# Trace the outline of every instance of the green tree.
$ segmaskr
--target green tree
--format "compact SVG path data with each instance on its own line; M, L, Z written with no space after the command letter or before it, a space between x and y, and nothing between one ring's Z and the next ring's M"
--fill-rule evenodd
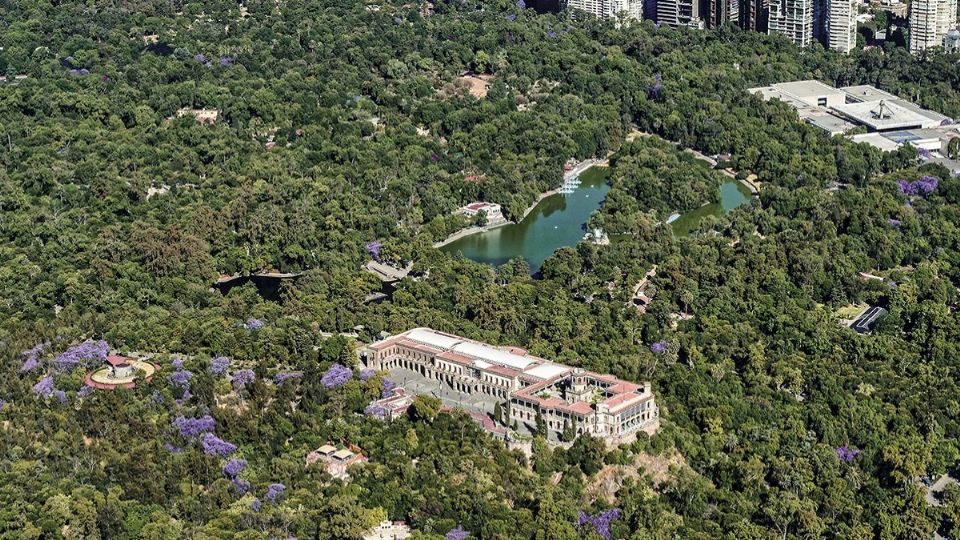
M415 398L409 409L411 419L415 421L426 423L432 423L440 411L442 404L438 398L428 395L421 394Z

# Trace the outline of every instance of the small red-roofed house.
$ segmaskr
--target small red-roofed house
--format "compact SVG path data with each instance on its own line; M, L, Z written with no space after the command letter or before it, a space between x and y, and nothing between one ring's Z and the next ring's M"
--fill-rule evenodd
M110 366L113 377L119 379L131 377L133 368L130 359L126 357L118 355L109 355L106 360L107 364Z

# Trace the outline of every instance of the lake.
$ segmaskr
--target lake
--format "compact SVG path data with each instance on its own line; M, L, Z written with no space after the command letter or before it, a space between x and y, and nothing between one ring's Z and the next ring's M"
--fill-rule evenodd
M585 235L585 225L591 214L599 208L610 187L607 181L609 169L602 167L592 167L580 175L582 183L573 194L557 194L544 198L521 223L507 225L493 230L464 237L439 248L443 251L451 253L461 252L465 257L478 262L498 266L514 258L522 256L529 264L532 272L536 273L546 259L561 247L576 245ZM700 221L707 215L720 216L741 205L749 202L752 194L747 187L734 180L727 180L720 187L720 202L708 204L682 215L670 224L676 236L687 236L698 227ZM612 235L613 241L623 240L619 235Z
M708 215L715 216L720 216L741 205L748 203L752 195L749 189L740 182L733 180L727 180L720 187L721 202L708 204L682 215L670 224L676 236L687 236L698 227L701 220Z
M539 270L546 258L562 247L576 245L585 235L584 225L592 213L598 209L610 187L607 181L609 170L604 167L591 167L580 175L581 185L571 194L555 194L545 198L519 223L511 224L489 231L464 237L442 247L442 251L453 253L460 252L466 257L472 260L497 266L519 256L529 263L532 272Z

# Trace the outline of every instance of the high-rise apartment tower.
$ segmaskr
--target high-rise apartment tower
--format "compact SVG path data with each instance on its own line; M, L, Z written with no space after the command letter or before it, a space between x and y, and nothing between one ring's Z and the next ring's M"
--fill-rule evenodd
M955 29L957 24L957 0L913 0L910 4L910 52L916 54L929 48L943 46L945 38L951 29Z
M844 53L848 53L856 47L857 12L858 0L828 0L824 24L824 36L825 45L829 48Z
M768 29L769 34L780 34L786 36L799 46L806 47L810 45L813 39L814 21L813 13L815 0L770 0L769 6Z
M600 18L611 18L623 15L630 19L639 20L643 18L643 0L561 0L560 4L563 8L580 10Z

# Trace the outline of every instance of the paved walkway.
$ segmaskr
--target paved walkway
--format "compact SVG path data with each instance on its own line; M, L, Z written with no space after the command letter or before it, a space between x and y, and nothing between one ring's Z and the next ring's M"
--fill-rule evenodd
M569 171L564 171L564 181L574 176L578 176L588 169L599 163L597 159L590 158L579 163Z
M948 485L959 482L948 474L944 474L931 485L927 489L925 495L925 499L928 504L932 506L943 506L940 497Z

